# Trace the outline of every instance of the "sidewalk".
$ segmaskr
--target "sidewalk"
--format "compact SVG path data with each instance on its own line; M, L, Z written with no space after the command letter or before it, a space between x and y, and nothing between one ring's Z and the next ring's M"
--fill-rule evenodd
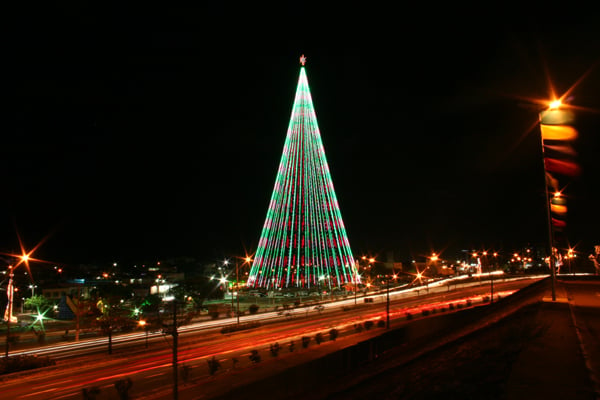
M572 400L579 399L593 399L598 398L594 393L591 377L581 350L581 344L574 324L566 292L562 283L558 279L555 292L557 301L552 301L550 289L544 296L536 320L537 325L546 327L541 335L529 346L522 351L513 366L506 387L506 399L530 399L534 398L555 399L563 398Z

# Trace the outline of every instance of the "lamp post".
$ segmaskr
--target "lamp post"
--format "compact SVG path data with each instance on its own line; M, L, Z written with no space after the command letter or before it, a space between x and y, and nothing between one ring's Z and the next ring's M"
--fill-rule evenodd
M235 267L236 277L235 285L236 303L236 311L237 323L239 326L239 276L238 271L239 267L239 263L236 259ZM232 299L233 301L233 296Z
M234 313L234 307L233 288L233 283L231 283L231 288L230 292L231 300L231 313ZM221 280L221 282L225 285L226 282L231 282L222 277ZM223 264L226 268L229 264L229 260L225 260L223 263ZM236 262L236 277L237 275L237 260ZM227 269L227 274L229 277L229 272Z
M237 318L237 324L239 325L240 320L239 313L240 315L239 298L239 276L238 267L238 263L236 260L236 296L237 308L236 312ZM246 256L244 260L244 264L246 264L251 265L249 264L253 261L250 256Z
M386 329L389 329L390 325L390 318L389 311L390 305L389 288L389 278L388 276L387 282L386 301Z
M568 256L567 254L569 265L569 273L574 274L574 270L572 267L572 260L575 256L575 255L572 248L569 248L568 251Z
M556 181L548 173L548 169L552 170L554 167L547 168L544 141L546 139L554 141L568 141L577 138L577 131L571 126L575 117L568 110L560 109L562 105L561 99L552 101L548 104L548 108L539 113L540 131L544 177L545 199L548 224L549 260L549 264L551 271L552 302L556 300L556 275L553 240L554 233L553 228L551 201L549 194L549 182ZM557 184L552 185L557 187Z
M139 326L144 328L145 332L145 347L148 348L148 328L147 324L145 320L139 320L138 323Z
M386 306L386 329L390 329L390 280L388 276L387 283ZM394 281L397 277L397 275L393 274Z
M14 275L14 271L20 264L25 263L28 269L29 254L25 254L18 256L20 260L15 266L9 265L9 279L7 287L7 306L4 318L7 324L6 343L5 353L5 357L8 358L9 354L10 330L10 326L12 322L17 322L17 318L12 315L14 296L14 285L13 281Z
M358 282L358 276L359 278L358 269L358 263L355 263L355 277L354 282L355 280L355 286L354 295L355 305L357 305L357 300Z
M490 303L493 303L494 290L493 279L493 275L491 272L492 268L493 267L489 266L490 277L491 289ZM494 260L493 264L495 268L496 261L498 254L499 253L495 252L493 254Z
M324 275L320 275L318 281L319 279L319 289L321 301L323 300L323 291L322 282L324 282L325 277Z
M32 297L34 297L35 294L34 291L37 286L38 285L32 284L30 284L29 287L31 289L32 293Z
M8 358L9 354L10 330L10 325L13 319L12 312L13 298L14 294L13 279L14 275L13 266L9 264L9 279L7 287L7 292L8 302L4 318L7 324L6 346L5 351L5 357Z

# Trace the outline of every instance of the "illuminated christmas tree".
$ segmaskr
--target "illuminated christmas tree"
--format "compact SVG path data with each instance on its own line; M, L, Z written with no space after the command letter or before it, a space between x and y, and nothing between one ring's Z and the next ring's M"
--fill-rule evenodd
M305 69L306 58L302 55L300 73L290 121L272 195L258 246L251 269L247 285L251 287L276 288L303 287L340 287L359 279L334 189L313 105Z

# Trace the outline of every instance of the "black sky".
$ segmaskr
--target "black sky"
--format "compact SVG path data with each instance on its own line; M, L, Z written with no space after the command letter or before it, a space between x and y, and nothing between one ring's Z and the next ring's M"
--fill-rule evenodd
M544 8L438 9L435 15L426 6L402 10L358 9L330 12L289 5L275 9L247 6L233 10L213 5L187 9L102 9L66 3L62 7L21 14L19 28L5 36L5 63L10 67L2 89L10 104L4 109L1 172L4 191L0 211L0 252L17 249L16 229L29 247L47 236L38 256L61 263L124 260L149 260L185 254L208 260L255 250L265 216L285 138L299 72L298 56L308 56L306 69L329 166L354 254L382 254L392 249L402 258L447 249L448 253L465 248L509 248L545 241L546 229L539 127L527 134L538 113L526 99L547 97L549 78L560 94L591 70L574 92L572 103L599 111L600 72L594 66L600 58L600 33L595 12L570 6L561 12ZM599 118L597 112L580 112L577 121L580 137L575 144L583 174L569 182L568 240L586 253L600 239L597 229Z

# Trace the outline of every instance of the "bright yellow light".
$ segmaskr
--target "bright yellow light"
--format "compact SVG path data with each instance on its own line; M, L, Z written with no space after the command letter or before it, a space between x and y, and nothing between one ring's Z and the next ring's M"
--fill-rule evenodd
M558 109L562 105L562 101L559 99L555 100L554 100L549 103L549 109Z
M146 325L146 321L144 320L139 320L138 322L139 326L144 326Z
M370 262L372 263L376 261L375 260L374 258L370 258L369 261Z

